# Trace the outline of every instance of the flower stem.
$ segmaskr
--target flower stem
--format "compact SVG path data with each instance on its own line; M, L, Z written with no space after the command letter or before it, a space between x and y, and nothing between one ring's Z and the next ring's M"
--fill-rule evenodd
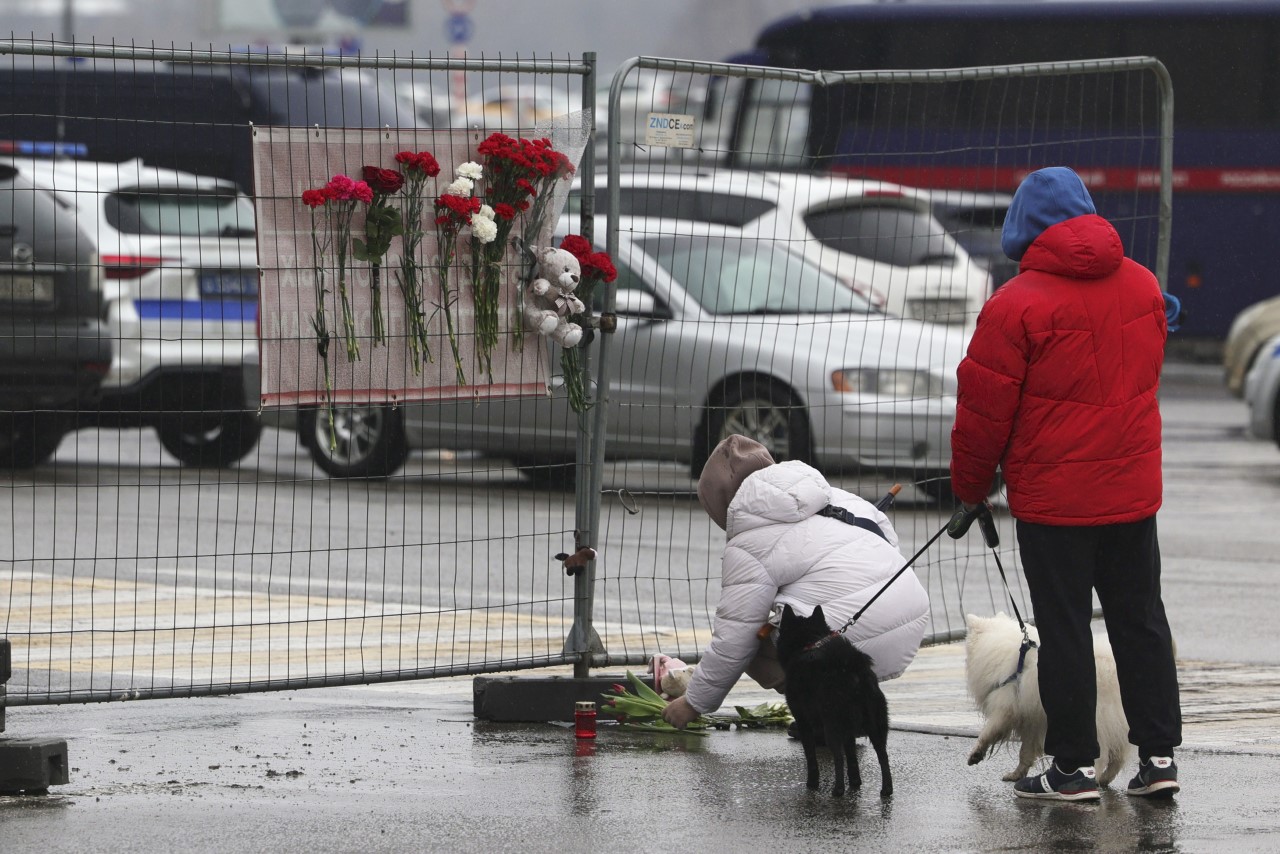
M338 277L338 291L341 304L342 324L348 359L353 362L361 359L353 312L346 282L348 249L350 240L350 223L353 211L353 203L345 202L339 204L336 228L336 246Z
M316 312L311 322L317 336L317 352L323 365L325 393L323 403L327 416L330 451L336 451L336 437L332 399L332 382L328 357L328 350L331 339L327 326L325 300L328 292L325 286L325 271L322 260L329 237L322 243L316 228L314 209L312 215L313 275L316 303Z
M382 310L380 280L381 264L373 263L370 270L371 278L372 319L373 327L372 339L375 346L379 344L385 345L385 331Z
M456 377L459 385L463 387L467 384L460 357L452 308L456 298L449 286L448 275L452 265L456 242L456 234L442 234L438 258L438 273L441 291L441 306L445 315L448 336L455 363Z
M581 414L587 411L592 404L587 393L585 373L582 363L579 347L561 348L561 364L566 390L571 407L575 413Z

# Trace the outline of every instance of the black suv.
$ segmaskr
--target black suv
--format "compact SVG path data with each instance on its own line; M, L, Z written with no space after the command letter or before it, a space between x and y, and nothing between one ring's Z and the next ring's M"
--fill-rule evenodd
M192 65L142 62L0 65L0 140L62 141L82 145L89 160L116 162L140 157L146 164L233 180L248 194L253 194L252 126L414 128L422 125L412 111L398 102L392 88L351 72L311 67L288 68L247 65Z
M102 324L103 304L98 282L99 271L94 244L78 227L74 214L60 205L50 193L33 185L11 166L0 163L0 468L28 468L49 459L72 424L74 411L94 398L111 361L110 342Z

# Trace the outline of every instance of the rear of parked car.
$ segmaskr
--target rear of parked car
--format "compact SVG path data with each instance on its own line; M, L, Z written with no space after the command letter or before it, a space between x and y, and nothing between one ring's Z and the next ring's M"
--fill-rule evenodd
M623 173L619 190L620 216L642 219L671 219L703 222L741 229L743 235L769 241L782 241L884 310L910 319L971 326L991 290L991 274L973 259L931 212L929 200L917 190L888 183L800 173L763 173L721 169L665 173ZM607 193L597 190L596 213L608 212Z
M79 227L73 213L11 165L0 163L0 468L26 468L44 461L54 453L62 437L72 425L74 411L94 402L111 361L110 341L102 326L103 305L95 245Z
M230 181L153 168L138 161L102 163L70 159L12 160L22 171L75 208L82 229L95 238L101 260L108 327L116 345L100 400L83 420L107 427L154 426L165 449L185 465L228 466L253 449L262 427L245 405L244 363L255 361L258 279L254 216L251 201Z
M1275 442L1280 446L1280 335L1275 335L1264 343L1245 379L1243 386L1243 395L1249 409L1248 431L1256 438Z
M1246 376L1262 354L1269 339L1280 333L1280 295L1251 305L1239 313L1233 321L1223 345L1224 380L1229 391L1237 397L1244 396Z

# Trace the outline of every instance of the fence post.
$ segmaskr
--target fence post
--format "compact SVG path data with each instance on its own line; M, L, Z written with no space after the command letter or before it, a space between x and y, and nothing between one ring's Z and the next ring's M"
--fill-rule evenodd
M7 639L0 638L0 733L5 731L5 708L6 684L11 676L11 645Z
M598 418L593 421L592 414L604 409L597 383L594 408L577 416L578 426L575 474L575 550L597 547L599 535L598 529L601 485L600 456L596 454L596 448L603 445L603 424ZM592 653L603 651L603 646L592 624L595 574L595 560L574 573L574 618L564 652L575 655L574 676L579 679L588 677ZM582 199L581 218L582 235L589 241L593 240L595 188L594 147L596 128L594 110L596 79L596 56L594 52L585 52L582 59L589 69L582 79L582 109L592 111L591 129L579 172ZM587 377L591 375L590 350L584 341L580 354ZM604 362L607 335L602 337L600 363Z

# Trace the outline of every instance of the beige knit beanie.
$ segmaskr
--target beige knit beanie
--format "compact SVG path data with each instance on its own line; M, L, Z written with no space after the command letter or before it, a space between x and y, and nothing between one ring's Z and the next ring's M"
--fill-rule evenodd
M763 445L747 437L735 434L721 441L711 453L699 479L697 492L700 503L708 515L720 528L725 529L727 524L727 509L744 480L751 474L776 463Z

